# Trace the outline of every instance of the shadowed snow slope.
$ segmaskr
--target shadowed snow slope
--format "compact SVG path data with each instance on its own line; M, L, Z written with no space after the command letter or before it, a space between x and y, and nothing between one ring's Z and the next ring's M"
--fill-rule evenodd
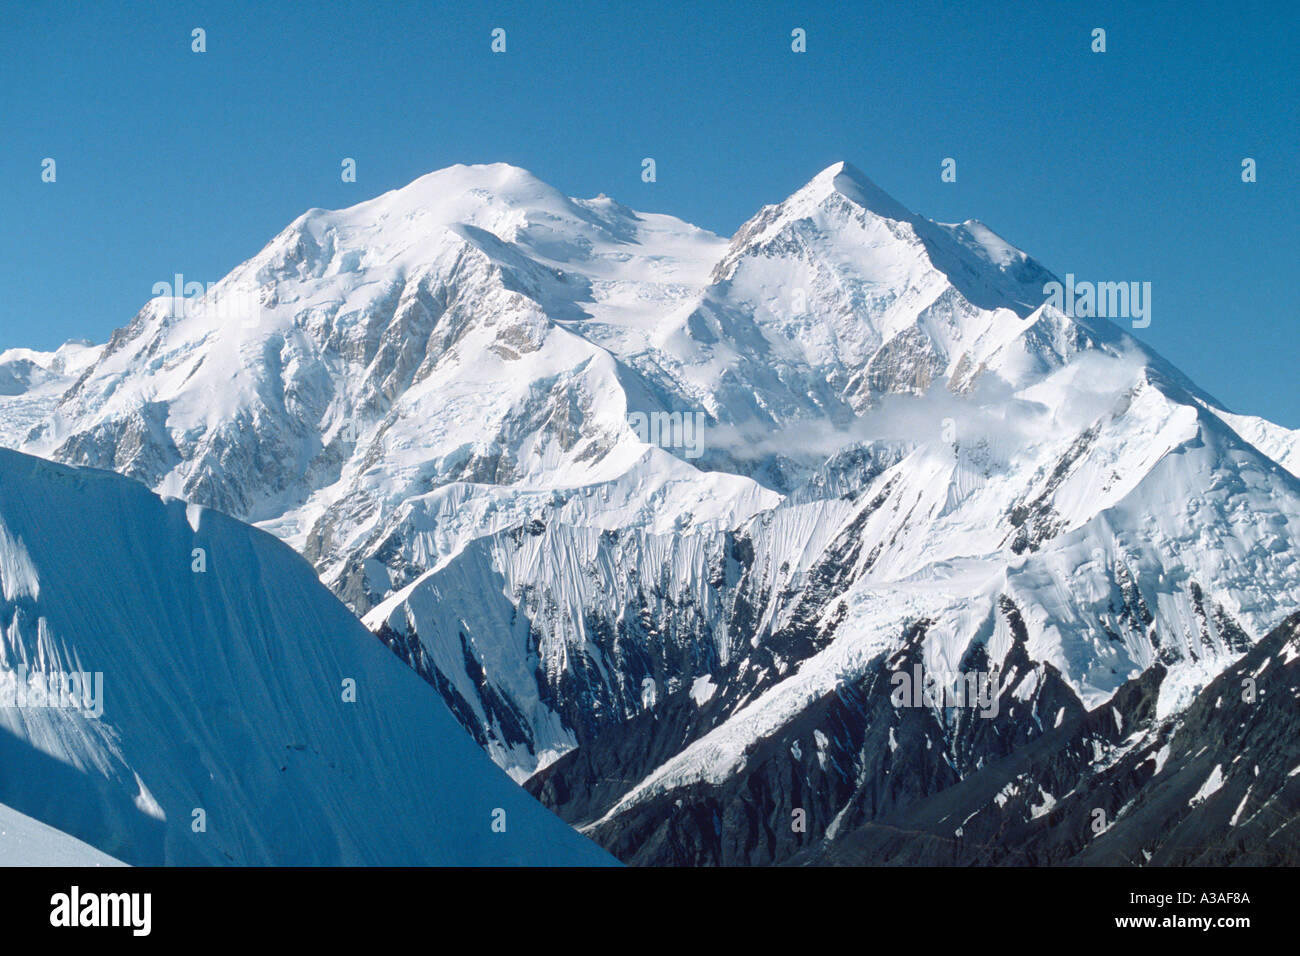
M308 564L277 540L224 515L175 500L163 501L139 484L108 473L63 466L0 450L0 688L16 703L15 683L23 673L32 687L59 673L102 672L102 716L96 719L72 708L0 706L0 802L126 862L136 864L561 864L606 862L609 858L518 789L456 724L435 692L392 655L319 583ZM506 833L492 832L493 812L505 811ZM355 703L345 700L345 682L355 682ZM207 570L196 572L195 549L201 549ZM195 833L198 809L207 827Z

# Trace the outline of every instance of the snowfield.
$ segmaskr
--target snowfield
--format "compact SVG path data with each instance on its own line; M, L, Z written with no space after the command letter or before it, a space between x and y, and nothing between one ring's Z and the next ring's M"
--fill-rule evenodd
M124 865L119 861L76 839L22 814L5 805L0 805L0 864L8 866L58 866L115 867Z

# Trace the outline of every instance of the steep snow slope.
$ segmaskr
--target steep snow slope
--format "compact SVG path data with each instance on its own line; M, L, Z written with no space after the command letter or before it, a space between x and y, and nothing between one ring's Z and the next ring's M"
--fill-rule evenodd
M102 673L102 717L67 707L0 706L0 802L125 861L136 864L370 864L601 863L608 859L511 783L456 724L435 692L385 650L315 578L309 565L274 538L209 509L156 497L141 485L108 473L65 467L0 449L0 691L16 702L18 680L34 688L55 673ZM506 832L491 829L496 810L505 812ZM195 570L200 548L206 570Z
M63 833L6 806L0 804L0 866L124 866L121 862L68 835Z
M1293 474L1300 476L1300 431L1289 430L1256 416L1231 414L1221 409L1211 408L1214 413L1245 440L1253 444L1262 452L1277 462Z

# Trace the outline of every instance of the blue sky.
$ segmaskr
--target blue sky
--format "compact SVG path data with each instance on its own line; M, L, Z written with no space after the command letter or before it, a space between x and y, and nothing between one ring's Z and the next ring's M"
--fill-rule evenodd
M847 158L913 211L947 222L977 217L1062 276L1152 282L1152 325L1137 333L1231 407L1300 428L1297 216L1300 212L1300 3L1125 3L748 3L186 3L8 4L0 36L0 344L51 348L73 336L103 341L175 273L206 283L217 280L307 208L347 206L452 163L503 161L523 166L572 196L610 195L638 209L671 213L728 235L764 203L779 201L831 162ZM342 158L357 159L358 182L340 182ZM940 182L942 158L957 159L957 183ZM492 28L507 30L506 54L489 51ZM1258 161L1258 182L1241 182L1242 157ZM207 53L190 52L192 28L207 30ZM1107 29L1107 53L1090 51L1092 28ZM807 30L807 53L790 52L790 31ZM641 183L641 159L657 162L658 182ZM40 181L45 156L57 160L57 182Z

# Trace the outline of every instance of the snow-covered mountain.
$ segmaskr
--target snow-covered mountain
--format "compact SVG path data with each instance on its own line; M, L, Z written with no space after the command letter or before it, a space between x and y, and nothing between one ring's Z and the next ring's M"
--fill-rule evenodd
M0 447L15 447L23 442L30 430L48 417L65 392L99 356L101 348L82 342L68 342L52 353L22 348L13 348L0 352Z
M986 766L1158 673L1143 739L1162 736L1223 673L1300 606L1298 435L1227 409L1138 341L1106 320L1071 317L1044 301L1049 271L977 221L944 225L913 215L858 171L838 163L724 239L670 217L631 211L610 198L570 199L513 166L452 167L344 211L310 210L197 302L150 301L26 439L26 450L67 462L113 468L159 490L257 522L297 548L379 636L433 686L498 764L604 843L643 861L779 861L876 819L893 760L917 773L902 792L910 800L982 775ZM942 675L999 668L1000 718L972 723L951 707L874 710L882 687L872 676L908 661ZM793 841L753 835L789 831L792 810L808 811L808 830ZM711 838L714 818L732 821L739 843ZM1097 740L1097 768L1114 742Z
M0 834L0 863L119 860L134 864L598 864L614 861L535 802L490 761L450 716L437 694L379 644L316 578L310 566L275 538L201 506L160 499L140 484L106 472L64 466L0 449Z

